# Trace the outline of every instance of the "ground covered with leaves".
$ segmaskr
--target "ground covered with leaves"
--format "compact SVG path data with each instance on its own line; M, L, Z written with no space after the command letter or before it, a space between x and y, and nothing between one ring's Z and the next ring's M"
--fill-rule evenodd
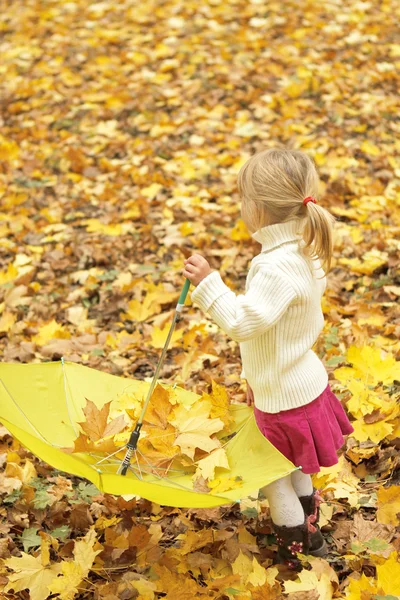
M336 467L322 470L313 480L323 494L322 522L330 551L327 559L304 560L304 569L297 577L271 566L275 550L266 502L253 496L237 504L205 510L167 508L141 499L103 495L91 484L55 470L38 460L0 428L0 590L3 598L124 600L185 599L308 599L392 600L400 595L399 362L400 141L398 136L400 48L397 25L400 12L397 0L324 2L208 0L199 4L177 0L103 2L6 0L2 6L0 84L1 92L0 169L0 352L2 361L39 362L64 358L118 375L144 380L153 374L182 284L183 259L195 251L204 255L236 292L243 292L248 261L259 249L241 223L235 175L252 152L281 143L313 155L321 174L321 201L337 218L334 264L323 301L326 324L315 348L330 374L331 386L348 411L354 427ZM234 403L245 399L238 347L189 303L168 352L162 380L200 394L222 385Z

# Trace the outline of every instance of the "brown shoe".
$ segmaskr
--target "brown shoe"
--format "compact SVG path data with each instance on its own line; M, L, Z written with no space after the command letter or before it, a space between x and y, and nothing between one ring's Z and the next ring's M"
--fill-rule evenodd
M318 525L320 513L319 507L322 499L318 490L314 488L313 495L298 497L301 503L306 516L308 527L310 534L310 541L309 554L313 556L320 557L326 556L328 552L328 547Z
M285 564L290 570L300 571L302 568L301 562L297 557L297 553L305 554L309 554L310 536L306 519L301 525L291 527L279 526L272 522L272 526L275 534L278 547L276 562L280 564Z

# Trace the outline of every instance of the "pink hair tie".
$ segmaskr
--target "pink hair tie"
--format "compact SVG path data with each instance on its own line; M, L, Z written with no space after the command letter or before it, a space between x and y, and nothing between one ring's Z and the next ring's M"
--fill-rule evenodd
M308 197L306 197L303 201L304 206L305 205L309 202L317 203L317 202L315 198L311 196Z

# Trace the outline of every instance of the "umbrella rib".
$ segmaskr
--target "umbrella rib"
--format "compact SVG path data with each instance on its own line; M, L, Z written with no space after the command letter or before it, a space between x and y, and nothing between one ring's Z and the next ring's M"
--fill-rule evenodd
M124 446L113 453L108 455L95 463L96 466L101 464L103 462L111 458L123 450ZM95 457L96 456L92 453L89 453L90 455ZM119 465L120 460L116 461Z
M171 478L166 479L170 482L174 485L179 487L187 491L194 492L196 492L194 490L180 484L176 482ZM156 473L149 472L157 480L164 480L166 478L162 477ZM144 455L138 451L137 451L142 457L149 467L153 467L152 466L148 461ZM208 492L203 492L200 491L195 493L208 494ZM144 473L148 473L148 471L143 470Z
M135 457L138 468L140 475L139 479L142 480L143 480L143 476L142 473L138 459L137 453L135 449Z
M26 415L19 405L17 403L6 386L3 380L1 379L0 378L1 383L6 391L6 392L14 404L15 406L20 412L25 419L35 432L41 439L43 441L49 445L56 448L60 448L63 446L60 446L51 442L44 436L41 433L30 420Z

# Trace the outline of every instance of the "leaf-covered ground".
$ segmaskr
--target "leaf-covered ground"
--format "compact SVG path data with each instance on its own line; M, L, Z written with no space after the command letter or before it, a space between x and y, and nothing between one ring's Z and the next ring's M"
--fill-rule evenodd
M314 480L323 492L322 524L331 550L327 560L313 559L296 578L271 566L275 548L272 537L257 545L256 534L270 534L267 503L252 497L238 504L210 510L176 510L141 500L100 495L93 486L47 467L0 429L0 534L0 592L3 598L93 598L101 600L214 598L220 600L250 598L392 600L400 595L399 367L400 144L398 135L400 46L398 35L399 3L395 0L369 1L271 2L237 0L113 2L15 0L3 3L0 48L0 233L0 349L2 361L35 362L65 358L119 375L141 379L152 376L182 283L183 259L194 250L205 256L236 292L243 291L248 261L260 249L248 236L241 221L235 180L238 169L254 151L280 143L310 152L320 169L322 202L337 218L334 265L323 302L326 324L315 348L330 373L331 385L346 406L355 427L336 468L323 470ZM244 399L238 347L189 303L168 354L162 379L199 393L210 390L212 381L225 386L233 401Z

